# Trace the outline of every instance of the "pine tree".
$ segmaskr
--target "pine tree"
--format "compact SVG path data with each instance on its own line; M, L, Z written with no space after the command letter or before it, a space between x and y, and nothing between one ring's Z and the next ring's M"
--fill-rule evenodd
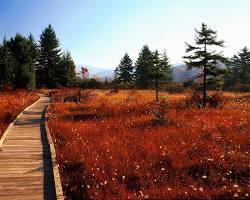
M61 51L59 47L59 41L56 36L56 34L54 30L50 24L42 33L40 37L40 53L38 73L38 80L40 80L39 84L48 86L49 87L53 87L58 86L56 85L59 84L58 70L59 71L60 53Z
M239 51L237 55L234 55L232 59L230 64L232 75L232 83L234 84L238 82L242 84L250 84L250 52L248 48L246 47L245 47Z
M162 75L164 75L163 78L163 82L167 82L167 83L172 81L173 79L172 69L169 59L167 55L166 51L165 49L162 55L161 64L162 62L162 69L164 70L162 70L164 74Z
M157 103L159 99L159 87L161 83L166 83L171 81L172 80L172 76L171 65L169 64L169 60L167 56L165 50L163 54L164 55L160 55L157 50L156 51L152 53L151 58L150 60L149 58L150 66L148 70L149 79L153 80L154 82L154 86L156 94L156 99Z
M156 100L158 103L159 97L159 93L158 95L159 87L159 79L163 77L162 69L162 65L161 60L160 60L158 51L156 49L156 51L152 53L150 61L150 66L148 70L148 74L150 79L154 80L155 91L156 95Z
M130 58L128 54L126 53L122 59L118 67L116 68L115 73L115 82L120 83L126 86L127 85L131 85L133 81L133 71L134 67L133 66L133 62Z
M140 88L148 88L150 85L150 81L148 72L150 65L152 53L147 45L144 45L142 49L136 62L135 68L135 72L134 74L136 85Z
M14 85L14 76L13 61L10 50L9 49L7 42L8 41L4 38L2 43L0 46L0 87L3 87L4 85L8 85L13 87Z
M114 78L113 83L118 84L119 80L119 69L117 66L114 71Z
M33 43L30 39L23 36L17 33L15 37L10 39L7 43L10 52L11 58L11 63L13 67L13 84L15 88L21 88L34 89L36 85L35 80L35 70L36 54L34 51L33 47Z
M64 53L63 54L60 61L60 67L58 69L58 73L59 81L60 85L67 86L67 87L71 87L75 84L76 78L76 73L75 69L76 67L72 58L69 52L67 51L68 52Z
M211 49L211 47L215 46L219 47L223 47L224 41L220 40L217 40L217 35L216 31L212 30L213 29L208 28L206 24L202 23L201 31L195 30L197 34L195 38L195 45L193 46L187 43L186 44L187 46L186 53L190 53L189 55L185 56L184 57L186 65L187 63L188 69L195 68L202 68L203 84L202 83L203 91L203 107L206 107L207 97L207 86L208 82L215 82L220 76L223 72L223 70L219 68L218 67L218 63L219 61L224 62L225 60L222 53Z

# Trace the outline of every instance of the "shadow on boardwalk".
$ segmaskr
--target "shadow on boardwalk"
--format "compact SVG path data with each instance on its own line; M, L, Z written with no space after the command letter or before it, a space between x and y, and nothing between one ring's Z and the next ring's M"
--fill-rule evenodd
M41 122L40 125L41 139L43 147L43 155L44 167L43 165L44 171L44 198L47 199L56 199L55 187L49 187L52 185L54 186L56 184L54 184L53 169L51 156L50 152L50 148L47 137L45 127L45 109L42 114ZM51 184L52 182L53 184Z

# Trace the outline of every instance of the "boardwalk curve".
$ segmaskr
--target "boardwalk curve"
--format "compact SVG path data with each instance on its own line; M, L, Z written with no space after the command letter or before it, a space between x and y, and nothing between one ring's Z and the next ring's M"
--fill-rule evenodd
M50 151L50 148L47 137L44 124L45 116L44 112L49 103L49 98L41 95L39 100L22 113L9 130L1 147L0 156L0 200L28 200L45 199L52 200L56 199L55 186L53 174L53 170Z

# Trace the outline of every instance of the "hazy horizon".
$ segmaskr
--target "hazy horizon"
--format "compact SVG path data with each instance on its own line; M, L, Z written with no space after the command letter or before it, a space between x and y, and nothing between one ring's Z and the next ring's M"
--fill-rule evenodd
M133 0L121 1L109 0L105 1L97 0L93 1L87 0L75 0L69 1L63 0L45 1L20 0L18 1L12 0L2 0L0 6L0 25L1 29L0 34L0 41L5 35L8 39L17 32L26 35L32 33L37 41L39 36L44 28L50 24L54 27L61 44L61 48L70 51L76 64L88 65L103 68L113 68L118 65L122 56L127 52L135 62L139 52L144 44L148 44L152 50L158 49L160 51L166 50L172 64L182 63L182 56L185 55L185 42L193 42L195 33L194 28L200 28L202 22L206 23L218 32L218 38L225 40L225 46L224 50L225 56L230 57L242 48L250 44L250 26L247 27L250 19L250 1L244 0L223 0L219 1L213 0L202 1L194 0L186 1L150 0L146 1L142 0Z

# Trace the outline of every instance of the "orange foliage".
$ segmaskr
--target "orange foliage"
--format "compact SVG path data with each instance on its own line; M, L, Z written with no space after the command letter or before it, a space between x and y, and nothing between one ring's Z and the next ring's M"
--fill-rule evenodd
M36 93L25 91L20 90L16 91L0 92L0 138L3 133L6 128L7 128L8 124L12 122L19 113L26 107L38 99L39 97Z
M68 199L110 199L186 199L230 198L237 197L245 199L249 198L250 177L249 168L250 154L250 103L249 94L238 94L228 93L224 94L223 106L219 108L208 108L204 109L192 108L186 109L184 105L186 94L173 94L161 93L160 95L168 100L168 108L166 112L168 123L161 125L154 125L152 111L154 104L154 91L120 91L114 94L107 91L91 91L91 95L80 104L58 102L51 105L49 111L49 126L56 147L57 159L59 163L64 193Z

